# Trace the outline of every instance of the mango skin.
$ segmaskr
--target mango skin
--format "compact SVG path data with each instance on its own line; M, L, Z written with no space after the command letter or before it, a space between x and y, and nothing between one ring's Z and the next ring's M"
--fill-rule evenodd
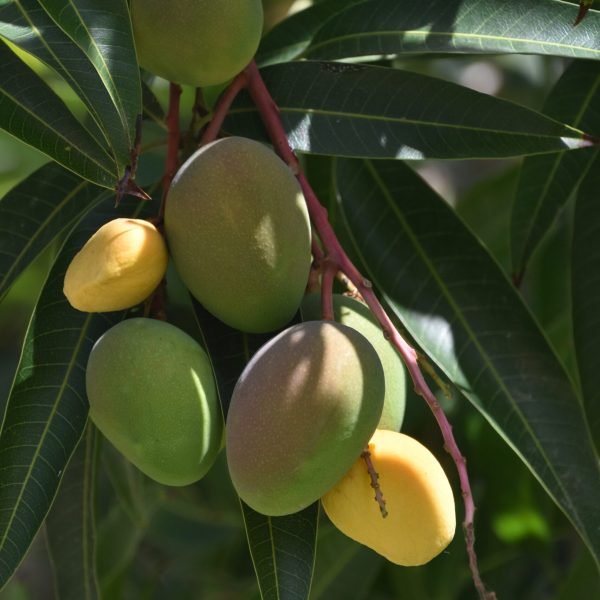
M102 433L124 456L149 477L162 484L173 486L183 486L201 479L213 464L220 449L223 435L223 421L209 359L206 353L195 340L179 329L165 322L146 318L135 318L117 324L100 337L91 351L86 371L86 386L90 407L90 418Z
M384 371L386 391L382 415L377 428L400 431L404 419L406 399L406 378L404 365L399 355L388 340L386 340L378 323L367 306L358 300L339 294L333 294L333 300L334 314L335 320L356 330L366 337L375 349L381 361ZM322 313L320 292L306 295L301 305L302 319L319 319Z
M359 455L373 433L381 415L385 391L382 366L375 351L365 338L353 329L333 322L311 321L290 327L265 344L248 363L234 390L226 422L226 453L231 479L238 494L250 507L265 515L277 516L295 513L316 501L342 477Z
M289 169L269 148L255 141L238 137L231 137L211 143L199 150L181 167L173 181L166 204L165 229L172 257L180 277L195 298L217 317L232 327L243 331L257 333L268 332L285 326L295 314L302 299L311 263L311 235L308 211L299 185Z
M155 74L175 83L201 87L223 83L232 78L246 67L255 54L262 34L263 14L261 0L172 0L168 2L161 0L131 0L131 15L135 42L140 65Z
M322 499L323 508L334 525L347 536L372 549L395 564L406 566L417 566L427 563L444 550L453 539L456 526L454 498L450 484L440 464L431 452L416 440L404 434L387 430L377 430L368 445L374 469L379 475L379 481L388 513L386 518L382 517L379 505L375 500L370 477L363 459L358 459L348 472Z
M72 260L65 274L63 291L70 304L78 310L86 312L107 312L127 309L144 301L154 290L165 275L168 261L168 253L165 241L154 225L146 221L138 219L117 218L103 225L88 241Z

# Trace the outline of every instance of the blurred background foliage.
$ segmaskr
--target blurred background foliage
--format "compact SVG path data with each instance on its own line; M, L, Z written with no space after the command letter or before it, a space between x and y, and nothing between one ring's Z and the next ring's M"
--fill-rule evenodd
M108 444L101 444L98 456L98 548L97 565L104 596L108 599L252 600L259 597L237 500L229 482L223 457L207 477L197 484L181 489L167 489L152 483L114 453ZM600 598L600 585L594 564L571 526L523 464L475 410L456 394L447 399L440 394L459 444L468 459L477 508L477 547L484 579L502 600L571 600ZM475 597L461 533L444 553L427 566L407 569L394 566L340 535L324 519L319 533L318 556L312 599L387 600L397 599L467 600ZM411 165L453 206L509 274L508 220L519 171L519 160L488 161L424 162ZM399 67L439 77L538 109L567 63L561 59L533 56L430 58L397 61ZM569 205L535 255L523 286L524 297L566 366L572 370L568 302L569 252L571 217ZM59 246L55 243L27 270L0 305L0 399L6 399L31 311ZM16 575L0 596L0 600L46 600L54 597L49 556L41 533ZM455 488L459 520L463 512L453 463L445 453L436 424L421 398L409 397L404 430L425 443L442 462ZM45 162L42 155L0 131L0 196ZM171 312L180 327L195 332L194 318L184 291L171 271L169 281ZM47 68L35 65L76 113L78 109L70 91ZM143 169L161 169L162 147L144 160ZM168 83L155 79L152 88L162 102L166 102ZM182 113L187 120L193 100L191 89L184 92Z

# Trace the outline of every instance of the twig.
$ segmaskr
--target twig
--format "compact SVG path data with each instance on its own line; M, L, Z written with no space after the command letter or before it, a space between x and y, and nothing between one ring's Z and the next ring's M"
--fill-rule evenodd
M496 596L487 592L480 576L474 544L474 519L475 507L469 480L466 462L459 449L452 432L452 428L432 391L429 388L419 367L417 352L402 338L373 291L371 282L362 276L342 248L328 220L326 211L320 203L302 170L298 160L290 146L280 118L279 111L263 81L255 61L245 69L248 79L247 88L277 152L295 174L303 191L311 219L327 255L327 259L335 264L348 278L354 284L380 324L386 337L400 353L412 378L416 390L427 402L437 422L443 436L445 448L454 460L458 472L465 510L463 525L470 568L475 586L481 599L490 600Z
M161 205L159 211L159 218L163 219L166 205L166 200L171 183L177 172L179 164L180 126L179 122L180 108L180 98L182 90L178 84L170 83L169 104L167 116L168 137L167 154L165 164L165 169L162 182L162 190Z

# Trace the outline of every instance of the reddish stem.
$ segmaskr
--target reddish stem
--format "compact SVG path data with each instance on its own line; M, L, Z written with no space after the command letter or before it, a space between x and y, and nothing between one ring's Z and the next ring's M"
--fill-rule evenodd
M162 182L162 193L161 204L158 217L163 218L166 205L166 199L171 183L177 172L179 165L180 125L179 121L180 115L180 98L182 90L178 84L170 83L169 102L167 117L166 119L168 131L168 135L167 154L165 164L165 169Z
M485 599L495 598L495 594L487 592L480 576L474 544L474 519L475 507L465 459L462 455L454 438L451 425L433 393L427 384L419 367L417 352L401 336L381 305L372 288L371 282L362 276L342 248L327 218L327 212L320 203L301 168L298 159L290 146L276 105L264 83L255 61L245 69L248 76L248 90L266 128L275 149L296 175L303 191L311 219L327 254L327 260L335 264L356 287L381 325L385 336L398 351L403 359L412 378L416 392L423 397L431 409L443 436L445 448L454 460L458 472L465 509L463 526L472 577L480 598Z
M247 86L248 76L246 69L237 75L221 96L216 106L211 120L203 134L198 146L202 146L210 142L214 141L217 137L227 114L234 100L241 90Z
M321 303L322 313L323 320L334 320L333 295L333 283L338 270L337 264L326 257L322 263Z

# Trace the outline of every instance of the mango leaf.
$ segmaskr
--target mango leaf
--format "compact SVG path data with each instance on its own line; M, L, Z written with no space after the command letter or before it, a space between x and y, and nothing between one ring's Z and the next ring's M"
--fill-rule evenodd
M600 154L598 154L581 184L576 200L571 271L572 283L572 317L578 368L582 391L593 440L600 453L600 372L597 353L600 342L600 213L598 201L598 192L600 184Z
M308 599L312 579L319 511L318 502L296 514L280 517L269 517L256 512L240 500L247 538L261 594L262 600L297 600ZM253 354L277 332L267 335L247 334L231 328L221 322L194 300L193 304L197 322L210 356L224 413L226 414L237 379Z
M296 150L309 153L356 157L418 159L428 158L467 158L502 157L552 152L589 145L581 132L519 105L482 94L458 85L420 74L373 66L307 61L270 66L262 70L265 82L279 108L281 117L291 144ZM245 94L234 105L224 125L229 133L263 139L266 134L253 106Z
M576 152L561 152L551 156L528 157L524 161L511 216L511 246L513 270L518 279L522 276L533 253L578 185L592 163L597 153L595 149L587 149ZM553 118L589 132L596 136L600 135L600 74L596 64L589 61L574 61L566 70L553 89L544 106L544 113Z
M309 47L314 36L327 20L337 15L350 6L365 0L329 0L314 5L287 18L267 34L261 41L256 58L257 63L260 67L276 63L290 61L300 56L305 49Z
M317 545L318 549L314 580L311 591L310 600L327 600L337 598L350 598L354 600L367 600L371 597L373 584L385 562L384 558L366 547L345 536L334 527L330 526L320 526Z
M100 202L105 201L111 196L110 192L81 179L57 164L50 163L39 169L0 199L0 301L17 278L38 255L59 235L75 223L88 211Z
M577 27L571 27L577 12L575 8L563 2L540 0L432 0L424 3L420 0L370 0L350 7L335 19L329 20L315 35L310 46L302 54L302 58L330 60L334 59L397 55L440 53L483 53L487 54L510 53L541 54L574 58L600 59L600 13L591 11L585 22Z
M96 572L94 503L95 489L95 475L97 462L96 429L89 423L86 433L79 443L68 465L62 480L54 503L46 519L46 538L54 574L56 592L58 600L94 600L100 597Z
M0 434L0 588L6 583L24 556L52 503L65 468L84 430L87 418L88 406L85 391L85 368L92 345L103 332L123 318L123 313L94 314L82 313L70 307L62 292L64 273L73 256L100 225L113 217L138 215L143 208L148 211L148 205L128 201L122 203L118 210L112 208L112 203L100 206L80 223L66 242L49 274L28 329L21 358L9 397Z
M368 267L368 274L382 292L385 300L417 342L461 392L469 399L532 472L550 496L565 513L600 564L600 513L596 506L600 490L600 463L591 442L581 403L567 374L514 288L491 257L445 202L405 165L400 162L339 160L337 175L341 206L357 251Z
M118 167L108 152L71 113L60 98L45 84L43 80L10 49L7 44L0 40L0 63L3 67L0 71L0 126L11 134L41 151L69 170L92 182L104 187L113 188L119 177Z
M315 558L315 551L319 510L319 502L315 503L298 513L281 517L268 517L256 512L241 501L242 511L251 554L259 585L262 600L304 600L309 598Z
M127 0L77 0L67 3L61 0L37 0L56 23L86 55L105 88L119 117L121 128L127 135L127 146L125 152L133 148L136 137L136 121L142 110L142 96L140 79ZM128 156L122 157L127 163Z
M98 3L92 18L94 25L102 23L102 27L111 29L111 45L119 44L119 61L109 65L91 63L84 49L80 48L52 19L37 0L20 0L0 8L0 34L56 71L73 89L88 109L98 129L104 136L103 142L110 147L121 173L130 160L130 152L135 136L135 117L141 110L139 87L139 74L132 42L126 5L119 0ZM115 90L108 68L114 71L122 71L121 78L126 84ZM86 47L95 47L90 36ZM103 77L103 71L109 76Z

